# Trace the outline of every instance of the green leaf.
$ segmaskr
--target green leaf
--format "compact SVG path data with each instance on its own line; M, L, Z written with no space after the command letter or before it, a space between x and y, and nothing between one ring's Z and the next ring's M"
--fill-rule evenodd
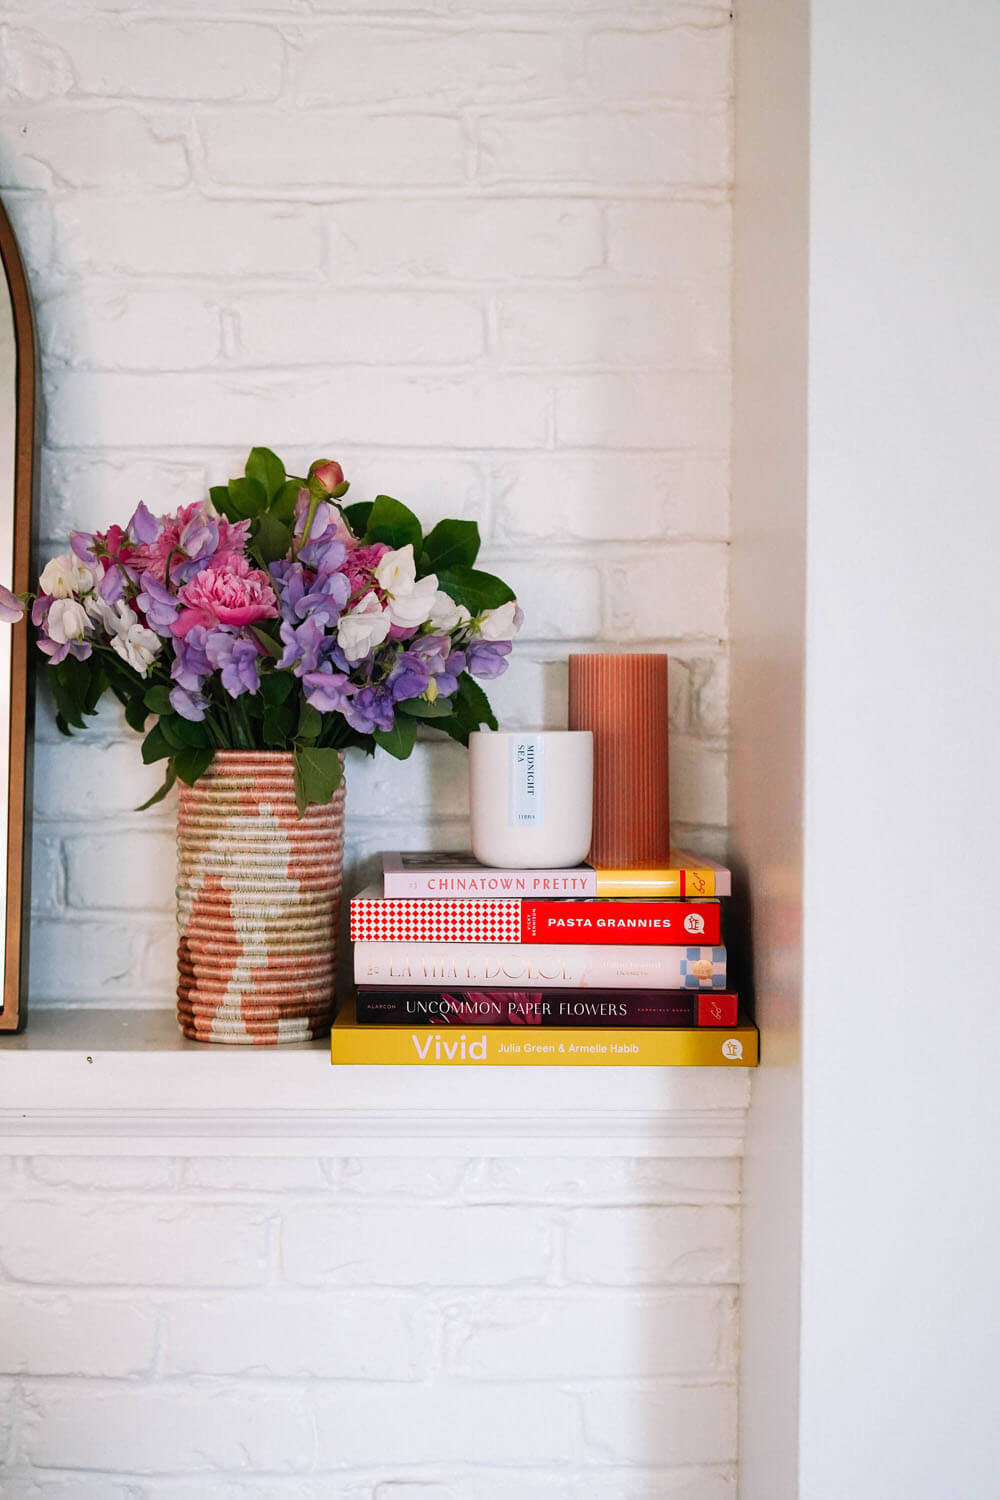
M323 721L322 716L316 708L303 699L300 710L296 736L297 740L307 743L311 743L318 739L323 727Z
M300 817L304 815L309 804L325 805L329 803L341 782L343 771L340 752L334 749L321 749L311 746L297 746L294 753L294 775L296 802Z
M484 691L470 674L464 673L460 675L457 699L459 713L467 719L473 730L484 724L492 730L498 730L498 723Z
M422 538L422 529L418 518L402 503L386 495L380 495L375 498L369 515L364 539L367 543L382 542L394 549L399 549L409 544L413 544L415 555L420 553Z
M173 748L162 731L162 720L155 724L146 736L141 747L141 755L144 764L152 764L159 760L172 758L174 752Z
M257 481L263 488L266 494L267 503L271 504L285 483L285 469L283 461L270 450L263 447L254 447L249 454L245 468L245 473L248 478Z
M83 712L87 715L94 715L100 699L111 683L103 666L96 665L93 657L86 665L91 669L85 683L83 698ZM136 674L124 663L115 657L108 659L125 679L127 693L133 694L137 691Z
M265 567L269 563L285 556L291 545L292 535L289 526L275 518L271 512L265 511L254 521L253 534L253 543L259 558Z
M417 738L417 720L410 717L400 717L390 732L376 730L374 736L376 743L397 759L404 760L412 753Z
M447 717L453 713L453 704L451 698L438 698L433 703L421 698L402 701L396 705L398 711L419 720L432 720Z
M265 626L251 625L250 629L269 657L276 659L282 655L282 647L279 639L272 629Z
M211 501L216 512L220 515L231 521L235 522L241 519L230 498L228 486L211 486L209 492Z
M169 793L174 785L177 778L177 774L174 762L170 760L167 765L166 775L164 781L158 790L142 804L134 810L139 811L146 810L162 801Z
M472 568L480 548L479 528L475 521L455 520L443 520L436 525L424 540L424 550L430 566L425 570L438 572L442 569L459 566Z
M294 706L288 703L279 705L270 705L266 707L262 719L262 737L267 747L284 749L293 735L296 719Z
M127 725L141 734L144 730L148 712L141 697L136 696L129 699L124 706L124 715Z
M230 503L236 512L238 518L247 518L257 516L266 509L268 501L267 493L260 482L252 478L237 478L229 482L228 490Z
M83 661L70 656L60 663L48 666L47 675L58 713L69 727L84 728L84 715L93 715L100 697L110 684L100 664L93 656ZM133 676L128 683L128 690L133 691L135 680Z
M260 689L260 695L266 706L275 706L285 703L291 694L297 680L292 673L285 671L265 673L261 676Z
M212 742L210 732L205 721L192 721L177 715L159 720L161 724L171 726L166 737L173 742L178 750L193 748L200 749L210 747Z
M204 748L192 748L180 751L174 760L176 776L188 786L193 785L206 771L213 760L215 752L211 746Z
M373 502L367 501L365 502L357 502L342 508L342 513L349 526L356 537L361 538L365 537L369 520L373 507Z
M269 508L269 514L282 523L290 525L293 519L300 489L304 486L298 481L288 480L282 486L276 497L272 499Z
M163 684L157 684L147 689L144 698L145 706L150 712L159 716L173 712L169 694L170 690Z
M461 743L468 746L469 734L484 724L493 729L497 729L498 725L485 693L468 673L460 675L458 691L454 698L454 714L448 718L435 721L434 727L440 729Z
M437 571L439 588L450 596L457 603L462 604L474 614L497 607L513 599L515 595L508 585L494 575L465 566L454 566Z

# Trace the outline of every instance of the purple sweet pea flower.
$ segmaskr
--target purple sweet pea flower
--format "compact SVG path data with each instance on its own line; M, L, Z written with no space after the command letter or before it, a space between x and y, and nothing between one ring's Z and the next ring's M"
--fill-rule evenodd
M453 651L448 655L444 669L435 676L435 680L438 697L449 697L457 691L459 675L467 669L467 661L466 654L461 651Z
M189 559L200 561L208 559L219 547L219 526L202 510L197 510L182 528L180 535L180 544Z
M314 541L322 537L332 523L332 509L325 501L320 501L316 507L309 530L308 541ZM304 532L312 499L308 488L299 488L295 511L294 535L299 538Z
M176 655L171 668L171 676L181 689L190 694L198 694L206 678L211 675L212 667L206 652L206 639L208 632L204 626L194 626L184 639L174 637Z
M351 698L345 700L340 710L348 724L360 733L371 734L377 729L389 732L394 726L394 710L391 690L386 684L378 687L370 686L362 688Z
M322 623L312 618L308 618L297 626L283 619L279 628L284 650L276 666L276 670L293 670L297 676L302 677L307 673L317 670L320 664L320 654L326 638Z
M344 603L346 603L348 587L347 580L340 575L333 576L340 579L344 589L337 589L327 592L316 591L302 596L295 606L295 615L301 619L311 617L334 625L340 617Z
M467 662L467 669L472 675L486 680L496 678L507 670L508 664L506 660L512 649L512 641L484 641L480 639L470 642L466 648Z
M128 523L126 530L135 543L142 545L152 545L157 539L163 527L162 519L153 516L144 503L140 501Z
M98 592L103 601L112 606L124 596L124 586L125 576L122 568L114 563L110 563L100 580L98 586Z
M248 692L252 694L257 693L260 687L259 666L261 651L256 642L244 636L234 634L224 629L214 629L206 637L204 649L207 657L213 667L221 670L221 684L229 696L235 699Z
M170 690L169 696L171 704L177 714L192 722L200 722L204 720L207 706L207 699L199 693L190 691L178 685Z
M399 652L387 684L391 691L393 701L397 702L421 697L426 691L429 685L431 673L426 662L414 651Z
M179 600L150 572L145 572L140 579L140 591L135 602L145 615L148 627L165 638L171 634L171 627L176 619L179 607Z
M328 527L324 534L318 534L315 521L308 541L298 555L306 565L315 569L318 574L326 575L334 573L340 568L346 559L346 548L333 529ZM320 509L328 511L329 507L321 504Z
M85 660L92 655L92 644L88 641L76 641L64 643L57 643L48 638L44 638L37 642L38 648L49 657L50 664L54 665L60 663L68 656L72 656L80 660Z
M334 672L330 664L326 662L321 669L302 674L307 701L321 713L331 713L342 709L349 693L351 685L347 676Z
M93 534L80 531L70 531L70 546L72 551L91 571L96 573L100 571L100 565L94 547L95 538Z
M269 570L279 601L283 617L289 618L294 614L297 604L306 594L310 587L305 570L300 563L281 560L270 564Z
M0 618L3 622L13 624L22 619L25 613L25 606L20 599L4 586L0 584Z

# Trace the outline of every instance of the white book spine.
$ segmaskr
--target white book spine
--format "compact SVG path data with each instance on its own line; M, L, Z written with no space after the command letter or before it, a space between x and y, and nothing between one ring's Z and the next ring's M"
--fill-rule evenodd
M726 951L724 947L691 946L478 944L362 941L354 945L354 974L357 984L406 986L481 986L485 988L569 988L722 990L726 985Z

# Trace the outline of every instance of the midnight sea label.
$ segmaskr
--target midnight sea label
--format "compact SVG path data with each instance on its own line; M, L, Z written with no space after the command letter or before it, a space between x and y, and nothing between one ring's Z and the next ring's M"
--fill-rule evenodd
M544 821L544 740L526 736L512 738L509 743L508 782L508 820L511 827L539 827Z

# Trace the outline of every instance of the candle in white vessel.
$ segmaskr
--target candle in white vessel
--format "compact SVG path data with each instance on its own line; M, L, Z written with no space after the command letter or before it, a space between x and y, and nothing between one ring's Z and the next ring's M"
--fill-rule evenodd
M516 732L475 731L470 737L470 787L473 854L482 864L502 868L564 868L584 861L591 838L593 806L593 737L590 731L528 731Z

